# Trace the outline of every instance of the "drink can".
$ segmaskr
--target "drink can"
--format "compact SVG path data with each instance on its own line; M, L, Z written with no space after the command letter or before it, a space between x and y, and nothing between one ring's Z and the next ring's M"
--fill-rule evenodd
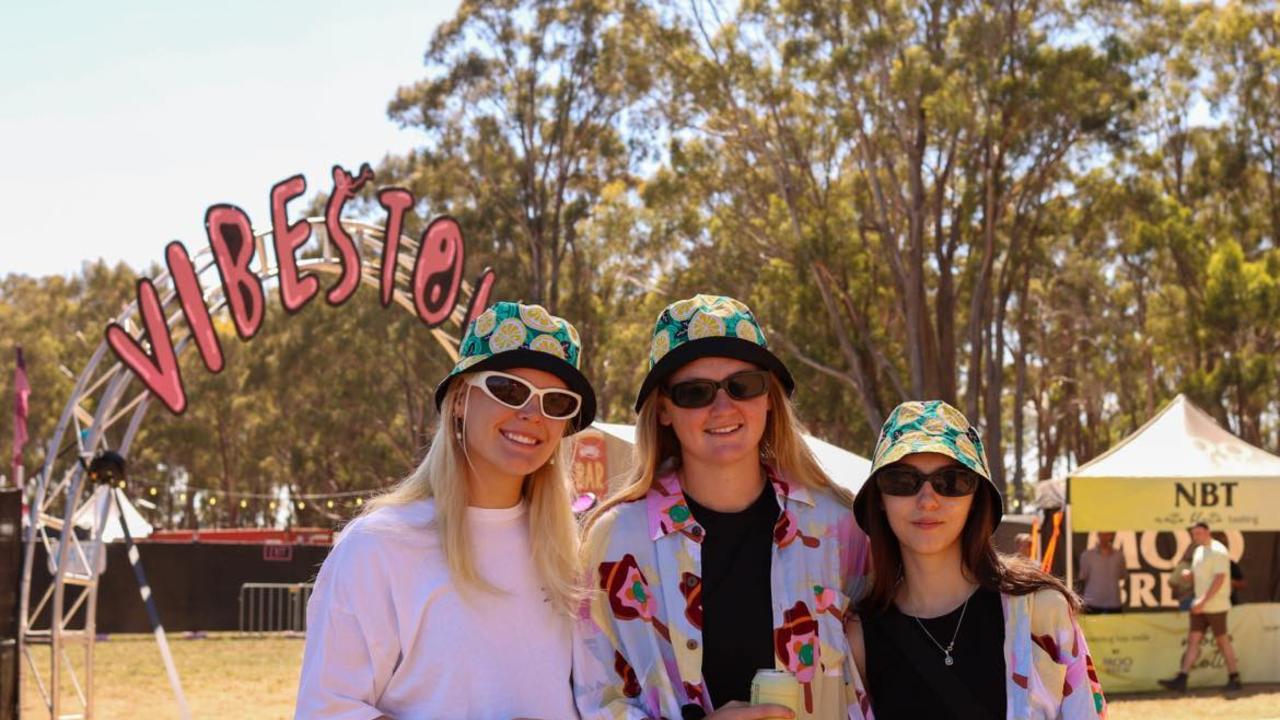
M793 711L798 717L800 713L802 693L800 684L793 674L786 671L771 669L761 669L756 672L751 685L751 701L752 705L769 704L780 705Z

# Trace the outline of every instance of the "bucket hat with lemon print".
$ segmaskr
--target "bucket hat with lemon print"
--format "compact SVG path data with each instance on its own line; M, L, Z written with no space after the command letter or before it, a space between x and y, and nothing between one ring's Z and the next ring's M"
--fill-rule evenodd
M699 294L693 297L670 304L658 315L651 340L647 374L636 399L635 410L640 410L647 396L677 369L700 357L728 357L752 363L771 371L779 380L789 396L794 390L794 381L787 367L769 350L765 336L752 311L743 303L731 297Z
M461 374L489 370L505 370L515 368L532 368L552 373L564 381L568 388L582 396L581 407L565 434L572 434L590 425L596 413L596 399L592 387L581 371L581 344L578 332L574 326L562 318L552 315L542 306L503 301L494 304L469 324L460 345L458 363L436 388L435 400L438 411L452 381Z
M1003 505L999 489L991 479L986 455L980 435L961 412L943 400L910 401L899 404L890 414L884 423L873 453L870 476L874 477L877 471L915 453L932 452L948 456L987 480L992 491L990 495L997 524L1003 513ZM854 510L860 526L865 528L868 482L863 485L855 499Z

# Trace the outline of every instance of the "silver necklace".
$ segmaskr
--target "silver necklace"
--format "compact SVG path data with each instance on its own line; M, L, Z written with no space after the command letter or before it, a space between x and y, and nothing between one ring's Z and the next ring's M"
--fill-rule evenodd
M962 606L962 611L950 641L945 647L930 633L917 616L912 616L916 621L918 625L926 635L944 654L944 665L951 666L955 663L951 653L954 647L955 641L962 623L969 600L971 596L967 598Z

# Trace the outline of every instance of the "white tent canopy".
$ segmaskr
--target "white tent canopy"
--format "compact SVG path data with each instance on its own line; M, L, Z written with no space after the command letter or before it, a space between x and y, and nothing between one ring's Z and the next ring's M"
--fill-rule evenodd
M124 536L119 520L121 507L130 533L134 540L147 537L153 533L153 526L145 520L120 489L102 485L95 489L92 501L84 505L75 516L74 521L76 526L87 530L91 529L100 515L102 503L107 502L109 506L107 511L106 522L101 535L104 542L113 542L123 540ZM115 494L116 502L112 503L106 494L108 489Z
M1280 529L1280 458L1237 438L1180 394L1145 424L1106 453L1070 473L1067 483L1072 529L1086 531L1116 528L1139 530L1179 530L1201 521L1217 529L1268 531Z
M635 429L633 425L599 422L593 422L591 426L606 434L621 440L630 445L634 445L635 441Z
M869 476L871 463L868 459L810 435L804 435L805 441L824 469L835 483L855 494ZM632 445L635 441L635 428L631 425L595 422L592 426L604 433Z
M804 435L805 441L831 479L837 484L856 494L868 478L871 468L871 460L810 435Z
M1178 395L1140 428L1103 454L1070 473L1070 478L1106 478L1120 481L1151 478L1228 480L1234 478L1280 478L1280 457L1253 446L1224 429L1207 413L1192 403L1183 395ZM1066 477L1038 482L1036 490L1036 504L1044 509L1062 507L1066 500Z
M1066 488L1066 481L1064 477L1040 481L1035 484L1035 506L1040 509L1050 509L1061 508L1065 504Z
M1075 470L1070 477L1143 478L1159 477L1180 478L1280 477L1280 457L1253 446L1221 427L1210 415L1193 404L1180 394L1144 425L1107 452Z

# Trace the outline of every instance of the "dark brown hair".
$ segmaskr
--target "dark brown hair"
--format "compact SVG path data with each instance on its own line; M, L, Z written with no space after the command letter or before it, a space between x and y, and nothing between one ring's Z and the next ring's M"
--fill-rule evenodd
M965 574L984 588L1013 596L1027 595L1043 589L1054 589L1062 594L1075 614L1081 612L1081 602L1062 580L1045 572L1025 558L997 553L991 540L996 522L990 497L994 491L986 481L979 483L961 537L961 560ZM865 531L869 537L873 578L867 595L860 604L862 611L873 616L890 609L896 594L897 579L902 575L902 557L899 543L889 524L879 489L873 480L869 480L863 491L868 493Z

